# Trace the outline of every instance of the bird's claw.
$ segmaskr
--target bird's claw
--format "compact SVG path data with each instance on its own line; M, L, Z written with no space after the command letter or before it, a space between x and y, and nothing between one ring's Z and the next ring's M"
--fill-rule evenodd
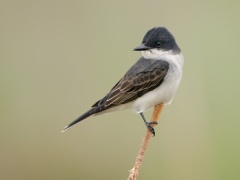
M155 135L155 131L153 127L152 128L151 124L158 124L158 123L154 121L152 122L145 122L145 124L150 131L153 135L154 138Z

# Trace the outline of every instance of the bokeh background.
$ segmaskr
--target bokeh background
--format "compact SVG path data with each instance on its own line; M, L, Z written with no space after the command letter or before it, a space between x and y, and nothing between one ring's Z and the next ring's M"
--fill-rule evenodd
M240 97L240 62L239 58L240 6L239 1L230 0L226 1L208 0L195 1L185 0L181 1L157 0L148 1L126 0L117 1L105 0L100 1L28 0L0 0L0 83L0 179L5 180L62 180L69 179L94 180L109 179L120 180L128 178L128 172L132 167L141 142L146 130L141 117L129 111L117 112L89 118L65 133L60 133L63 127L87 110L92 104L105 95L108 91L140 56L139 52L131 51L135 46L139 45L146 31L155 26L165 26L173 33L185 57L184 75L172 105L165 107L156 130L156 136L152 139L140 170L139 180L149 179L164 180L230 180L240 179L240 121L239 117ZM152 110L148 110L146 117L150 118Z

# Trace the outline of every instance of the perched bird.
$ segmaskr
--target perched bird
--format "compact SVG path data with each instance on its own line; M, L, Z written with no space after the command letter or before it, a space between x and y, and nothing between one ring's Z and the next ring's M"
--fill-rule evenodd
M133 49L135 51L141 51L142 56L126 73L107 94L107 95L92 105L91 109L86 112L63 129L63 131L67 130L70 127L92 115L98 115L103 113L115 111L132 108L137 113L141 115L147 128L155 135L155 132L151 122L147 122L143 114L144 111L158 104L170 104L175 94L181 80L183 69L184 59L180 49L177 44L172 34L164 27L154 27L147 32L142 41L142 44Z

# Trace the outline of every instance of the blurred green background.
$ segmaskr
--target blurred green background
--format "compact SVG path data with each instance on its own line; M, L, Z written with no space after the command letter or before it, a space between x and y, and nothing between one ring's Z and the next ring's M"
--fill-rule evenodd
M101 1L25 0L0 0L0 80L1 84L0 93L0 144L0 180L25 180L106 179L122 180L128 178L128 172L132 167L141 142L146 130L141 117L129 111L117 112L90 118L64 133L60 133L63 127L87 110L94 103L106 94L136 60L142 55L138 52L131 51L135 46L139 45L146 31L155 26L165 26L173 33L185 57L184 75L172 105L165 107L156 130L156 136L152 139L139 174L139 180L151 179L162 180L230 180L240 179L240 122L239 118L240 96L239 80L240 76L239 44L240 20L240 2L232 0L224 1L205 0L199 1L171 1L167 0L149 1L125 0L117 1L105 0ZM152 110L145 114L150 119Z

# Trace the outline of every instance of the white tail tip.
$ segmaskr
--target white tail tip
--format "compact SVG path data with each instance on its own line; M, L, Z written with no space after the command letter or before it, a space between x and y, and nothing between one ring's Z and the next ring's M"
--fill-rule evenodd
M69 127L70 126L68 126L64 127L64 129L60 132L62 133L66 131Z

